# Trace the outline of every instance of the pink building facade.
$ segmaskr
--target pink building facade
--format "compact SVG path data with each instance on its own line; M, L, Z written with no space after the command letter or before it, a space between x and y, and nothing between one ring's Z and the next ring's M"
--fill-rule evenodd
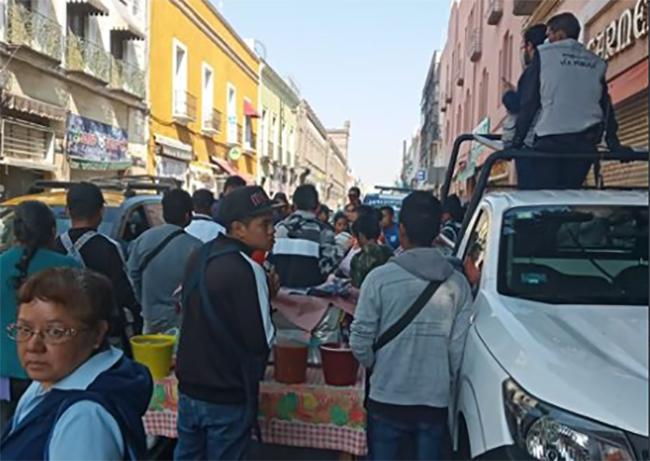
M508 0L458 0L452 3L446 43L440 61L440 96L442 151L446 156L450 154L454 140L460 134L470 132L501 132L506 113L500 99L504 91L504 79L515 86L522 70L521 55L521 34L524 17L513 15L513 3ZM489 152L481 146L465 146L461 152L459 164L456 168L454 184L452 190L464 197L469 197L473 190L475 173L481 166ZM492 182L509 182L511 173L508 164L495 166Z

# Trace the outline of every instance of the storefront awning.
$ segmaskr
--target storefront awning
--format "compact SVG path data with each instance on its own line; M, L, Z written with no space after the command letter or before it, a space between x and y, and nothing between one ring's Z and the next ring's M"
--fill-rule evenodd
M251 103L245 100L244 103L244 115L248 117L256 118L260 117L258 113Z
M24 96L9 93L4 95L2 101L2 106L11 109L21 112L57 121L65 121L67 113L65 109L61 107Z
M192 146L175 139L160 135L155 134L154 139L156 146L155 151L157 155L161 155L173 158L182 161L189 162L193 159Z
M67 0L68 6L82 13L90 15L99 15L106 16L110 13L108 9L102 0Z
M118 13L114 19L114 24L111 28L111 37L120 40L145 40L145 33L135 22L128 7L120 2L114 2Z
M210 160L221 168L227 175L232 176L240 176L250 185L254 184L253 178L249 175L240 171L232 165L225 159L214 156L210 156Z

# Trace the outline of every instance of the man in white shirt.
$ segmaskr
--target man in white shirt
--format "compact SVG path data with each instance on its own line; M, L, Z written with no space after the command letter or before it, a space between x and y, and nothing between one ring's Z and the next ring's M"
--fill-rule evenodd
M192 196L193 208L193 214L191 223L186 227L185 231L205 243L214 239L220 234L224 234L225 230L222 226L214 221L211 215L211 208L215 201L213 193L206 189L197 189Z

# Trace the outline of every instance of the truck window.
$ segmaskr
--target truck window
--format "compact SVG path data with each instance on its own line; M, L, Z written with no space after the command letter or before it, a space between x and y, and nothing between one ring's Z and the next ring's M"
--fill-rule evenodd
M500 245L498 291L505 295L553 304L648 305L648 207L634 206L606 205L602 206L555 206L514 208L505 213Z
M481 210L478 218L471 232L465 252L463 256L463 263L466 275L472 287L478 286L480 282L487 246L487 242L489 233L490 219L488 212L485 210Z

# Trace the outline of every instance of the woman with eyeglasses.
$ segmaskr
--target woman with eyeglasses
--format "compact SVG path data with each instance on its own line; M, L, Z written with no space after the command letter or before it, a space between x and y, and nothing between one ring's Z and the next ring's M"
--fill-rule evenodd
M78 459L111 460L141 459L146 456L146 439L142 422L152 394L152 378L147 368L124 357L123 352L108 345L107 336L114 301L109 279L91 271L68 268L51 268L40 272L26 281L18 293L19 305L16 322L9 326L7 334L16 342L20 361L33 382L20 400L15 414L0 443L0 459Z
M53 213L47 205L38 201L25 201L17 206L14 211L15 215L13 229L16 245L0 255L0 392L0 411L0 424L4 424L11 416L20 397L30 383L18 359L15 343L4 334L8 325L16 321L16 297L17 291L28 276L49 267L78 267L79 265L75 260L51 250L56 234L56 221Z

